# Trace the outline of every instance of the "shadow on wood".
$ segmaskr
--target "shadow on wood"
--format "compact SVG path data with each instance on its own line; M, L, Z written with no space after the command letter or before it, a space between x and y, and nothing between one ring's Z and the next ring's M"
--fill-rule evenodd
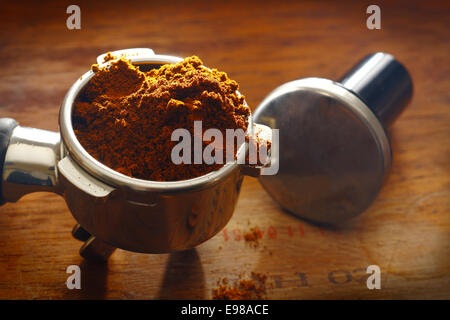
M108 272L108 264L104 263L92 262L87 260L83 260L80 265L81 272L82 276L81 285L82 290L80 290L80 299L102 299L105 297L106 289L106 283Z
M163 281L160 288L158 296L159 299L205 299L205 280L203 268L198 254L195 248L185 251L172 253L169 258L164 275Z

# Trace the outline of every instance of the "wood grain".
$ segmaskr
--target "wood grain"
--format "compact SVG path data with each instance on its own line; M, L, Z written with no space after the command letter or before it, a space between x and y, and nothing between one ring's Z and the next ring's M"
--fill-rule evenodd
M75 222L62 199L55 195L43 193L29 194L16 203L8 203L0 208L0 299L105 299L211 298L211 290L221 277L236 278L240 273L253 271L266 273L274 287L267 292L268 299L366 298L373 299L400 298L450 298L450 95L449 35L450 7L442 2L398 1L381 4L382 30L369 31L365 24L367 2L320 1L282 2L277 1L219 2L180 1L169 4L157 1L135 2L78 2L82 12L82 30L69 31L65 24L68 1L42 2L2 2L0 9L0 59L2 67L0 75L0 109L2 117L13 117L23 125L56 131L59 106L70 85L95 62L96 56L107 51L131 47L150 47L159 53L185 56L196 54L208 65L225 71L238 82L252 109L274 88L287 81L308 76L317 76L336 79L368 52L381 51L392 53L407 66L413 77L415 92L411 104L391 128L394 161L391 173L377 200L364 214L339 230L324 229L296 218L280 209L268 196L255 179L246 178L235 214L225 230L194 250L172 254L152 255L137 254L118 250L105 266L82 261L78 254L80 243L71 237L70 231ZM382 290L367 290L365 283L365 267L378 264L382 272ZM82 271L82 290L68 290L65 285L67 265L80 264ZM255 249L242 241L242 234L255 225L264 231L260 245Z

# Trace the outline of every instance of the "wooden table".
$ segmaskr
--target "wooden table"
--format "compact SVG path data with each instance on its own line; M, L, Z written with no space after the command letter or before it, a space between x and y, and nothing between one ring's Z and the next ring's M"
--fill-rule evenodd
M390 176L375 203L362 215L339 230L324 229L301 220L281 210L254 179L246 177L234 216L225 229L194 250L170 254L146 255L117 250L106 265L86 263L78 254L80 243L71 237L71 229L75 222L61 197L46 193L29 194L16 203L8 203L0 208L0 298L51 299L119 298L123 299L208 298L221 277L236 278L239 273L255 271L267 274L273 286L267 293L268 299L374 298L450 298L450 95L449 33L450 8L448 4L408 0L381 4L381 30L367 30L366 25L366 4L336 1L322 2L291 2L265 1L225 3L186 1L169 4L156 1L125 3L97 3L78 1L81 11L81 30L67 30L66 23L68 3L57 1L45 4L5 2L0 6L0 104L1 116L16 118L22 125L57 131L59 105L71 84L94 63L97 55L107 51L132 47L150 47L158 53L182 56L199 55L206 64L225 71L238 82L252 109L274 88L287 81L308 76L317 76L336 79L368 52L381 51L392 53L408 67L416 89L412 102L390 130L394 161ZM380 266L382 274L381 290L367 290L365 269L372 264ZM65 284L68 265L81 265L82 290L68 290ZM242 239L242 234L255 226L264 231L260 245L255 249Z

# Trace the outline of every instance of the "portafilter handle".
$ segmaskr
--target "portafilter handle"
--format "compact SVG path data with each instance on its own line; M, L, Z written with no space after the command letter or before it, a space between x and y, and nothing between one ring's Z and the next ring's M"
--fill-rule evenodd
M10 118L0 118L0 171L2 179L0 185L0 205L6 202L14 202L20 199L24 195L28 193L40 191L47 191L61 193L58 187L57 174L57 164L61 156L60 141L60 133L19 126L15 120Z

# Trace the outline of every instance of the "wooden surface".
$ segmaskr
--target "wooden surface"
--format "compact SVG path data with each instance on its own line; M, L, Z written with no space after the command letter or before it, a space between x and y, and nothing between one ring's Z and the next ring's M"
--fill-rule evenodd
M82 29L71 31L66 28L66 8L71 2L59 1L47 4L6 2L0 5L0 116L15 118L23 125L56 131L59 106L70 85L95 62L96 56L107 51L131 47L150 47L158 53L182 56L197 54L210 66L223 70L240 83L241 88L253 110L272 89L287 81L308 76L317 76L336 79L365 54L376 51L392 52L410 70L415 86L413 101L390 130L394 160L391 173L377 200L363 215L339 230L322 229L294 217L280 209L268 196L256 180L246 177L235 213L225 230L194 250L173 254L151 255L137 254L118 250L105 266L85 263L78 255L80 243L71 237L71 229L75 223L62 198L46 193L29 194L16 203L8 203L0 208L0 298L53 299L118 298L122 299L211 298L211 291L221 277L236 278L239 273L255 271L267 274L274 287L267 292L268 299L365 298L450 298L450 95L449 33L450 7L442 2L398 1L381 4L382 29L371 31L366 28L366 4L362 2L289 2L267 1L226 3L181 1L170 5L154 1L126 3L99 3L79 2L82 14ZM372 264L380 265L382 275L382 290L368 290L365 284L365 269ZM82 290L68 290L65 286L67 265L81 265ZM242 234L255 225L264 231L259 247L254 248L242 241Z

